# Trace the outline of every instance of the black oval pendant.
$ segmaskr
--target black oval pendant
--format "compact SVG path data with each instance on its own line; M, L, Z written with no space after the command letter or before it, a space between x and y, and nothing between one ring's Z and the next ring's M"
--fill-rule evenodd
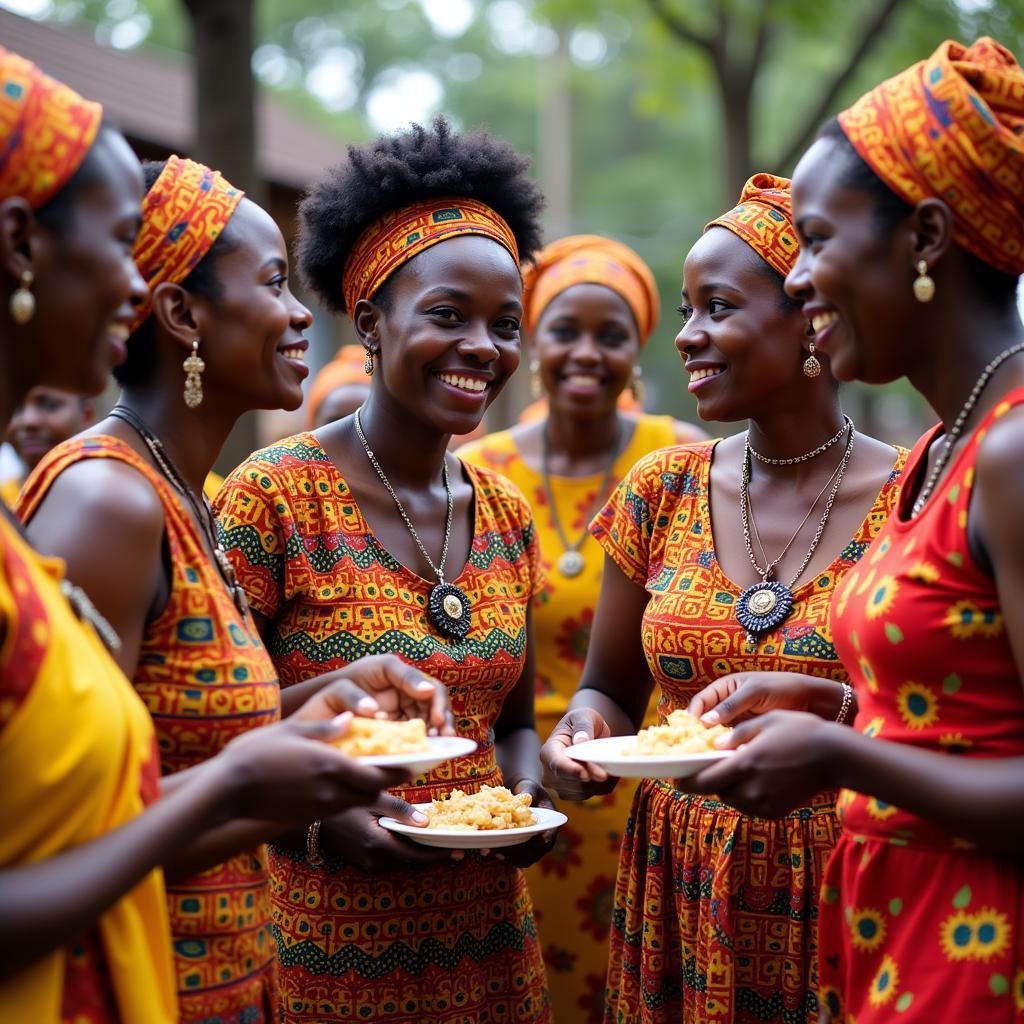
M467 636L470 626L470 604L465 594L457 587L448 583L440 583L431 590L429 597L429 613L431 621L441 634L451 639L462 641Z
M792 609L793 600L791 590L783 584L773 580L766 580L750 586L743 591L737 602L735 614L737 619L751 637L772 631L784 621Z

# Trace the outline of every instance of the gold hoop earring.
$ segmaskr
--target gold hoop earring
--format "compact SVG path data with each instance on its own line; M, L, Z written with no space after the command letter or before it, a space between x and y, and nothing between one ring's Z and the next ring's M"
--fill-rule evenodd
M805 376L812 379L817 377L821 374L822 370L821 364L815 354L815 345L813 339L809 343L809 353L803 364L803 372Z
M934 297L936 289L934 280L928 274L928 266L926 261L922 259L916 264L917 276L913 283L913 293L919 303L929 303Z
M30 270L24 270L21 275L18 288L12 294L9 301L9 309L12 320L19 325L26 325L35 314L36 304L34 296L30 289L35 277Z
M374 355L372 350L368 349L367 348L363 366L364 372L367 376L372 376L374 372Z
M201 376L205 369L205 362L198 356L199 339L194 339L192 351L182 364L186 374L184 390L184 400L187 407L193 409L199 406L202 402L204 397Z
M632 370L630 380L628 385L632 396L638 406L643 407L646 393L646 388L642 376L642 370L639 365L635 365Z
M534 358L529 365L531 397L535 400L540 400L543 396L543 386L540 373L540 364L538 359Z

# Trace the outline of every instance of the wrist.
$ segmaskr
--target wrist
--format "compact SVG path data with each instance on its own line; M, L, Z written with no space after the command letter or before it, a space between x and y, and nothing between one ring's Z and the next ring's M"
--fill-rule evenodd
M832 788L849 788L850 765L853 755L853 744L859 735L846 726L830 721L822 727L821 741L822 745L820 762Z
M845 700L847 693L842 682L829 679L816 679L808 694L807 710L826 721L850 723L855 715L855 700L852 689L849 690L849 700ZM842 720L839 716L844 711L844 702L846 706Z

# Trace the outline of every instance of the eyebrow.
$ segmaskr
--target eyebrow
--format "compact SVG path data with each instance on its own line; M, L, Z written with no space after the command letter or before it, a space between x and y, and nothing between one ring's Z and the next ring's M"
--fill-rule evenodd
M287 268L287 265L284 259L278 256L274 256L265 261L261 269L265 270L271 268L277 269L284 272Z
M444 285L439 285L430 289L421 297L421 301L443 298L448 298L464 302L472 301L472 296L468 293L461 290ZM510 299L502 304L503 308L522 309L521 303L515 299Z

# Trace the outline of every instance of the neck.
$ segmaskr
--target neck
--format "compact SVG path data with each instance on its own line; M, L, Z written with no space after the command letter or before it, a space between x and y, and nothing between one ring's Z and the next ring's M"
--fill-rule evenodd
M763 456L773 459L792 459L804 455L828 441L844 426L843 412L836 393L830 391L827 401L816 403L812 402L757 416L750 420L748 428L751 447ZM794 465L778 466L762 463L755 459L758 473L781 475L791 478L811 471L819 461L833 461L830 456L844 447L841 440L821 456Z
M544 425L549 452L563 457L569 462L610 453L619 436L621 428L620 417L615 407L596 419L579 419L551 409Z
M396 409L386 397L370 394L358 414L366 441L392 486L402 489L427 489L438 481L451 435L442 433ZM362 444L356 435L355 442L361 448Z

